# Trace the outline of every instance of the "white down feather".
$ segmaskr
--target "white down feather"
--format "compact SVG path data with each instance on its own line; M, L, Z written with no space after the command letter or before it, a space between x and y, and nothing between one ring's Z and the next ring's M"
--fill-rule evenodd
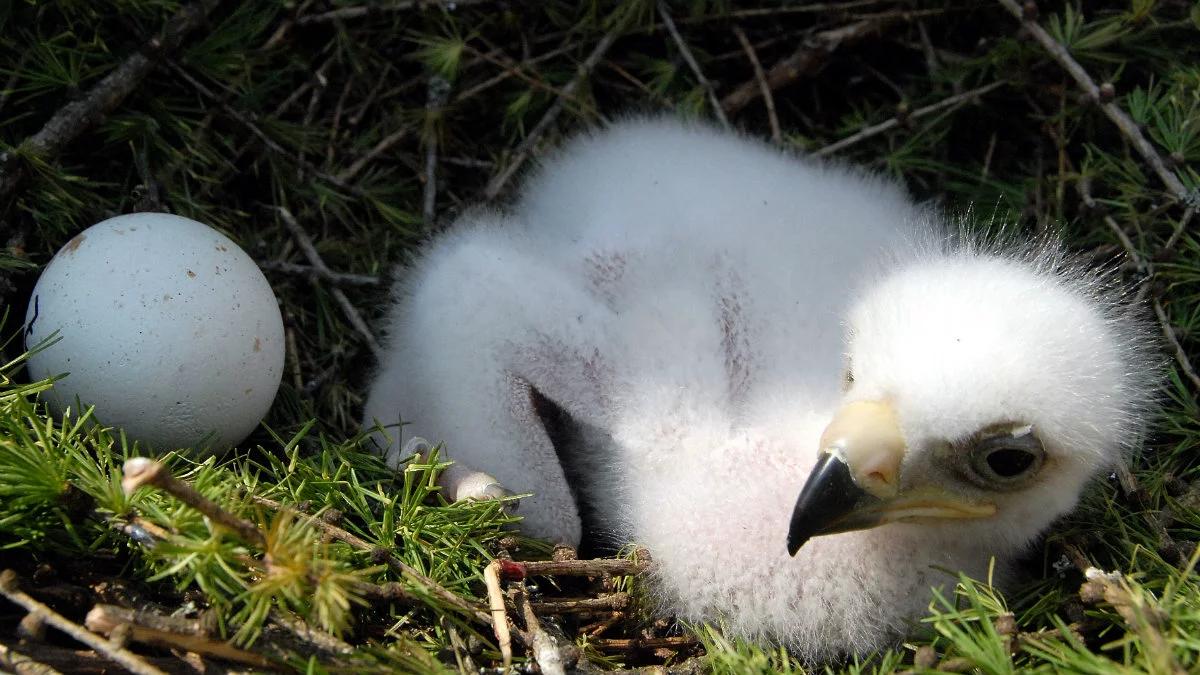
M399 283L385 327L388 345L365 410L366 425L406 423L404 432L445 442L449 458L491 473L513 492L534 494L520 504L526 533L574 544L582 536L576 499L530 400L532 386L576 420L580 475L575 491L595 510L613 541L644 544L655 560L654 584L663 609L687 620L722 620L736 634L778 642L813 660L880 648L904 633L927 609L930 587L954 582L939 567L984 576L991 555L1002 565L1075 504L1086 481L1112 465L1138 434L1156 379L1147 333L1107 277L1071 264L1054 244L972 244L886 179L800 159L758 142L702 126L666 120L633 120L573 141L529 179L512 209L471 211L430 244ZM815 538L791 558L783 546L793 503L817 457L817 440L836 408L849 400L892 400L908 445L901 476L945 474L928 444L965 437L997 421L1021 420L1040 429L1049 457L1038 481L1025 490L998 495L999 513L990 519L935 524L902 524ZM393 427L376 436L397 462L401 437ZM853 367L853 384L842 390L846 367Z

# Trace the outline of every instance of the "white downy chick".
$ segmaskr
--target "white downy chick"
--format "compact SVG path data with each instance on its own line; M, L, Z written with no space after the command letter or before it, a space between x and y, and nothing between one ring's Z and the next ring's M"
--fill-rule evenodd
M449 458L488 472L513 492L534 494L519 507L526 533L577 545L583 511L615 542L636 542L650 549L661 609L686 620L721 621L737 635L781 643L811 661L882 648L906 633L927 609L931 586L954 584L946 569L982 577L994 555L1001 569L1056 518L1072 509L1087 481L1113 465L1138 434L1157 381L1151 338L1108 274L1088 272L1050 243L1011 247L971 244L885 179L833 165L814 163L733 134L670 120L632 120L572 141L532 177L511 211L473 211L429 244L399 284L386 326L388 347L365 408L367 426L407 423L405 431L445 442ZM395 426L375 434L394 462L403 459Z

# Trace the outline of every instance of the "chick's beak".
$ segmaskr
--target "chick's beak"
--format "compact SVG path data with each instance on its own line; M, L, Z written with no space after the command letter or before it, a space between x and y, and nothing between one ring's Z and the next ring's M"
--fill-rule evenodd
M907 448L894 411L889 403L882 401L860 401L846 404L835 416L822 435L820 443L821 455L798 498L791 519L787 543L789 554L794 555L811 537L868 528L901 520L932 518L975 518L993 515L996 507L989 504L968 504L936 489L913 490L902 494L899 490L900 466Z

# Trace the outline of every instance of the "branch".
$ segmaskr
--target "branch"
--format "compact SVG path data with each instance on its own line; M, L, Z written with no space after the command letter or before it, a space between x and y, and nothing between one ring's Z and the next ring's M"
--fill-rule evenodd
M1200 391L1200 375L1195 370L1185 349L1177 338L1159 298L1155 296L1152 300L1152 305L1164 337L1171 346L1180 369L1198 391ZM1149 279L1155 274L1153 264L1141 255L1133 243L1112 216L1106 213L1103 217L1104 222L1114 233L1137 269ZM1094 211L1099 210L1099 205L1091 195L1090 186L1086 178L1081 178L1077 183L1077 188L1086 207Z
M897 116L878 124L866 127L851 135L823 147L814 152L814 156L823 157L833 154L867 139L897 127L909 120L920 118L936 112L963 104L979 97L1006 84L1006 81L998 81L981 87L949 97L941 101L917 109L903 116Z
M262 270L274 271L308 277L310 280L321 280L340 285L359 286L379 286L383 282L378 276L339 272L319 268L309 265L298 264L285 261L269 260L267 261L255 261Z
M562 95L558 97L531 131L518 145L509 164L490 180L483 192L488 199L494 199L509 180L523 164L534 146L549 127L554 122L564 109L566 98L572 95L581 85L615 40L618 34L615 29L604 35L593 50L578 68L576 75L562 90Z
M285 225L291 233L312 266L321 274L332 275L333 273L324 262L307 233L287 208L283 207L275 207ZM353 328L361 335L377 359L382 359L383 351L378 341L360 314L341 289L337 287L330 289L330 293L341 308L345 316Z
M518 579L527 576L625 576L637 574L646 570L649 566L645 551L639 551L638 560L614 559L526 561L522 562L507 561L504 570L506 578Z
M699 64L679 32L666 4L665 0L657 0L657 12L662 19L677 48L699 83L706 91L715 115L725 129L731 129L730 124L723 108L716 94L714 86L705 76Z
M26 655L11 649L0 642L0 667L16 675L60 675L60 671L44 663L37 661Z
M505 561L497 559L488 565L483 572L483 576L488 597L491 621L501 654L504 667L508 669L512 662L512 642L501 585L501 569Z
M1092 101L1098 104L1102 111L1149 164L1174 197L1182 203L1192 205L1200 199L1200 195L1191 194L1142 133L1137 124L1113 99L1111 85L1098 86L1090 75L1072 56L1066 47L1059 43L1037 23L1037 11L1035 3L1027 2L1024 9L1014 0L998 0L1012 15L1021 21L1024 27L1033 37L1071 76Z
M485 624L491 625L491 617L484 609L456 595L419 571L395 557L391 552L376 546L365 540L347 531L320 518L296 510L280 502L263 497L251 496L251 501L277 511L291 511L297 517L320 530L328 538L345 543L361 551L369 552L402 577L417 585L463 614Z
M202 25L220 0L198 0L193 3L182 7L165 23L159 35L149 40L140 51L127 57L123 62L94 86L80 99L72 102L57 111L38 132L23 141L15 152L0 157L0 199L12 192L23 177L24 169L14 161L21 156L32 156L44 161L51 159L61 153L66 146L103 119L123 102L152 71L160 57L178 48L187 35Z
M266 547L266 538L260 529L252 523L227 512L214 502L205 497L191 486L174 477L162 463L152 459L143 457L134 457L125 462L122 483L123 491L128 495L143 485L151 485L168 493L205 515L211 520L233 531L244 541L262 547Z
M769 90L773 91L795 82L819 69L831 54L844 44L850 44L871 35L903 15L896 13L888 13L865 19L849 25L820 32L803 42L793 54L775 64L766 72L765 79ZM721 101L721 106L727 114L734 114L763 95L760 84L756 78L741 85Z
M160 615L146 610L139 611L112 605L96 604L87 616L85 622L87 629L110 636L118 632L136 642L173 648L243 664L264 668L278 667L274 662L259 654L237 648L227 643L214 640L201 633L181 630L180 621L172 617Z
M361 189L334 175L327 173L300 155L290 152L269 136L252 120L250 115L242 112L228 104L214 92L199 81L178 64L168 61L168 67L204 97L215 103L227 114L242 125L256 137L270 150L288 159L309 173L338 188L363 199L370 199L368 195Z
M151 665L138 656L120 646L102 638L65 618L19 589L17 575L11 568L0 572L0 595L21 606L29 612L38 616L41 620L93 649L136 675L165 675L165 672Z
M754 74L764 101L772 134L772 141L777 144L782 143L782 133L772 92L755 50L753 46L740 26L734 25L732 29L752 66Z
M486 3L490 0L402 0L389 4L381 4L373 3L337 9L318 14L301 17L296 20L296 25L302 26L361 18L371 16L380 16L391 13L396 13L413 9L423 9L427 7L445 8L448 12L464 6Z

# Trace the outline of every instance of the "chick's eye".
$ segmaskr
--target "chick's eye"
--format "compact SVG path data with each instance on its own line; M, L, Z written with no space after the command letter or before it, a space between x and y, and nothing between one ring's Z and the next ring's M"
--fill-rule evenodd
M979 438L970 450L968 477L983 487L995 489L1012 489L1022 485L1039 471L1045 459L1045 451L1040 441L1029 426Z

